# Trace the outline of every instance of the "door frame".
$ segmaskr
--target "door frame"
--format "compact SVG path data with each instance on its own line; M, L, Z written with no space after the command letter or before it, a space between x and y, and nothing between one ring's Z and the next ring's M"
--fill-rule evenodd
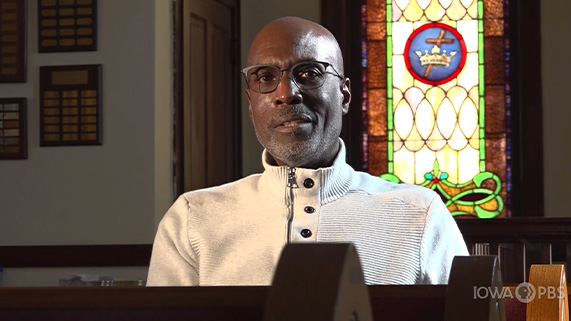
M183 40L183 36L184 2L193 0L173 0L173 43L173 77L174 113L173 124L174 128L173 137L173 148L175 157L173 162L174 200L180 195L185 192L184 183L184 120L184 73L182 72L184 51ZM241 115L241 100L240 85L241 79L240 74L239 63L235 63L233 73L236 77L235 82L235 96L234 103L236 107L234 113L231 117L236 120L233 132L235 153L234 171L238 176L242 176ZM240 61L240 0L205 0L208 1L215 1L231 8L232 14L232 22L233 30L231 47L235 54L233 59L238 62Z

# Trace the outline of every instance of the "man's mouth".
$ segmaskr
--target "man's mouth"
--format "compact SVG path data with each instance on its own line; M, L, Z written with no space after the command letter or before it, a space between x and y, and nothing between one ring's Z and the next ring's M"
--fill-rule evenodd
M278 125L275 127L297 127L304 124L311 123L312 123L312 120L310 116L303 114L292 114L290 115L284 116L279 122L278 120Z
M289 121L286 121L279 125L282 127L293 127L298 126L301 124L306 123L310 123L310 121L301 119L297 120Z

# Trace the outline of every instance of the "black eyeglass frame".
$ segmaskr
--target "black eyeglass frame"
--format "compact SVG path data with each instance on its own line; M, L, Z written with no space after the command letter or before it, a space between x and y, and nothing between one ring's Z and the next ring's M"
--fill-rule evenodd
M290 71L297 66L310 63L318 63L324 65L324 73L330 74L337 77L342 80L344 79L334 67L331 63L320 61L308 60L310 61L304 61L297 63L292 66L288 68L279 68L278 66L267 64L254 65L244 68L241 72L246 82L248 88L255 92L263 94L267 94L272 92L276 90L278 86L282 79L284 71ZM269 67L277 69L280 73L279 77L276 82L276 86L272 90L264 91L251 87L248 78L248 72L253 69L258 68L262 68L265 67ZM306 89L309 90L319 88L323 86L325 82L325 79L320 85L313 87L308 87L304 85L300 85L295 78L290 75L289 77L295 84L298 88L302 90ZM326 71L329 66L333 69L334 73Z

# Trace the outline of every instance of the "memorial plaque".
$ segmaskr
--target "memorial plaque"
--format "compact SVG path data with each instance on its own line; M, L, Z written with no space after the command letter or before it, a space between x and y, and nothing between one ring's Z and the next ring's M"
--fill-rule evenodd
M97 50L97 22L96 18L97 0L38 0L38 30L39 52L59 52L82 51L93 51Z
M102 141L101 75L102 65L75 65L73 66L50 66L40 67L40 146L89 145L100 145Z
M26 98L0 98L0 159L27 159L27 151Z
M26 42L25 7L26 1L18 0L0 0L0 83L22 82L26 82L26 48L25 44Z

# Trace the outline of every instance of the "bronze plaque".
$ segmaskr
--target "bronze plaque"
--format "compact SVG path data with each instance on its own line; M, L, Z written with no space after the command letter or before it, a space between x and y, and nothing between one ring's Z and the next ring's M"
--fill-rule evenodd
M26 98L0 98L0 159L27 159L27 135Z
M38 30L39 52L59 52L82 51L93 51L97 50L97 0L38 0Z
M0 83L26 82L26 41L25 37L26 33L25 16L26 11L25 7L26 1L18 0L0 0Z
M101 65L76 65L74 66L52 66L40 67L40 121L41 125L40 134L40 146L92 145L102 145L102 118L101 95Z

